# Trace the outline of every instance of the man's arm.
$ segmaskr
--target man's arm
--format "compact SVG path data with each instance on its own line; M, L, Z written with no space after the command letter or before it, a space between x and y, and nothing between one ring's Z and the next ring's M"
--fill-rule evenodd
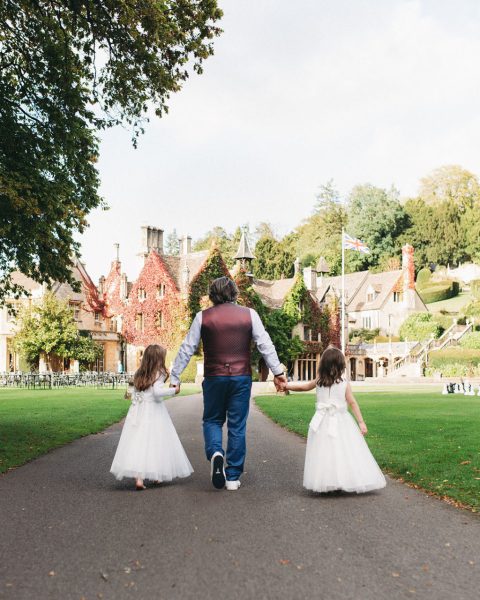
M278 391L279 383L286 383L287 380L284 374L283 368L278 358L277 353L269 335L264 326L259 316L255 310L250 309L252 320L252 337L256 344L258 349L265 361L268 367L274 375L274 381Z
M188 364L192 356L196 351L200 342L201 336L202 314L200 311L195 317L189 330L178 352L174 362L170 376L171 385L178 387L180 383L180 376L181 374Z

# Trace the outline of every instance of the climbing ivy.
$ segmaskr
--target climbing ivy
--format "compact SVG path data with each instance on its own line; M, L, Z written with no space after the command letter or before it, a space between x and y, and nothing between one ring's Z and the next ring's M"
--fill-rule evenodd
M214 245L202 266L191 282L189 290L188 307L188 315L191 323L195 316L202 308L206 308L204 299L208 296L210 286L213 281L217 278L224 276L230 277L230 273L223 259L218 247Z

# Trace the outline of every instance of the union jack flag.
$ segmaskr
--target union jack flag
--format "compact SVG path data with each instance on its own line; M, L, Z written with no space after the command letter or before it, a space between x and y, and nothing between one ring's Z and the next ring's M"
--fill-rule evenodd
M358 251L365 254L369 254L370 250L365 243L358 239L354 238L350 236L345 232L343 235L343 240L344 248L353 250Z

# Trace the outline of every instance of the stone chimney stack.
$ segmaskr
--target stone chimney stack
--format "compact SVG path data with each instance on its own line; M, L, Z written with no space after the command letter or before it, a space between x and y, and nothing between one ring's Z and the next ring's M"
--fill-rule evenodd
M181 238L180 243L180 251L182 255L188 254L192 252L192 238L189 236L185 236Z
M403 282L403 297L404 305L410 309L415 309L415 277L414 254L414 249L410 244L405 244L402 249L402 260Z
M303 269L303 276L305 284L308 290L315 292L317 289L317 273L315 269L311 267L307 267Z
M127 275L124 273L121 274L120 285L120 296L122 300L126 299L128 295L128 286Z
M98 291L101 296L105 291L105 277L103 275L99 278Z
M164 250L163 243L163 230L155 227L147 226L141 226L141 253L145 256L149 254L151 250L156 250L159 254L163 254Z

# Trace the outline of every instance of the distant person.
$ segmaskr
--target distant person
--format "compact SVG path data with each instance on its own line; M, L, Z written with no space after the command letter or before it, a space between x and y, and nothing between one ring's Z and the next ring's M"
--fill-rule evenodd
M188 476L194 471L180 441L163 400L167 397L175 395L177 389L165 386L165 382L168 377L168 371L165 365L166 350L162 346L154 344L146 348L139 368L134 375L134 388L131 405L127 415L113 462L110 470L119 480L125 477L133 477L136 481L136 490L142 490L146 488L144 481L148 479L158 483Z
M213 486L218 489L239 490L246 454L246 424L249 411L252 384L251 361L251 348L253 340L273 375L276 387L287 381L273 344L256 311L236 304L238 290L234 281L227 277L221 277L213 281L208 295L214 306L197 313L175 359L171 375L171 384L180 389L180 376L202 340L204 356L203 396L204 400L203 427L206 457L211 463L211 478ZM228 438L226 454L222 442L222 431L225 420L227 424Z
M358 404L353 395L350 384L344 377L346 366L343 353L335 347L329 347L322 354L318 370L317 380L304 383L287 383L280 386L282 390L299 391L309 391L316 388L316 411L309 425L303 484L306 489L318 492L327 492L337 490L361 493L385 487L386 480L370 451L363 437L367 434L367 427L364 421ZM358 423L358 428L348 411L350 407Z

